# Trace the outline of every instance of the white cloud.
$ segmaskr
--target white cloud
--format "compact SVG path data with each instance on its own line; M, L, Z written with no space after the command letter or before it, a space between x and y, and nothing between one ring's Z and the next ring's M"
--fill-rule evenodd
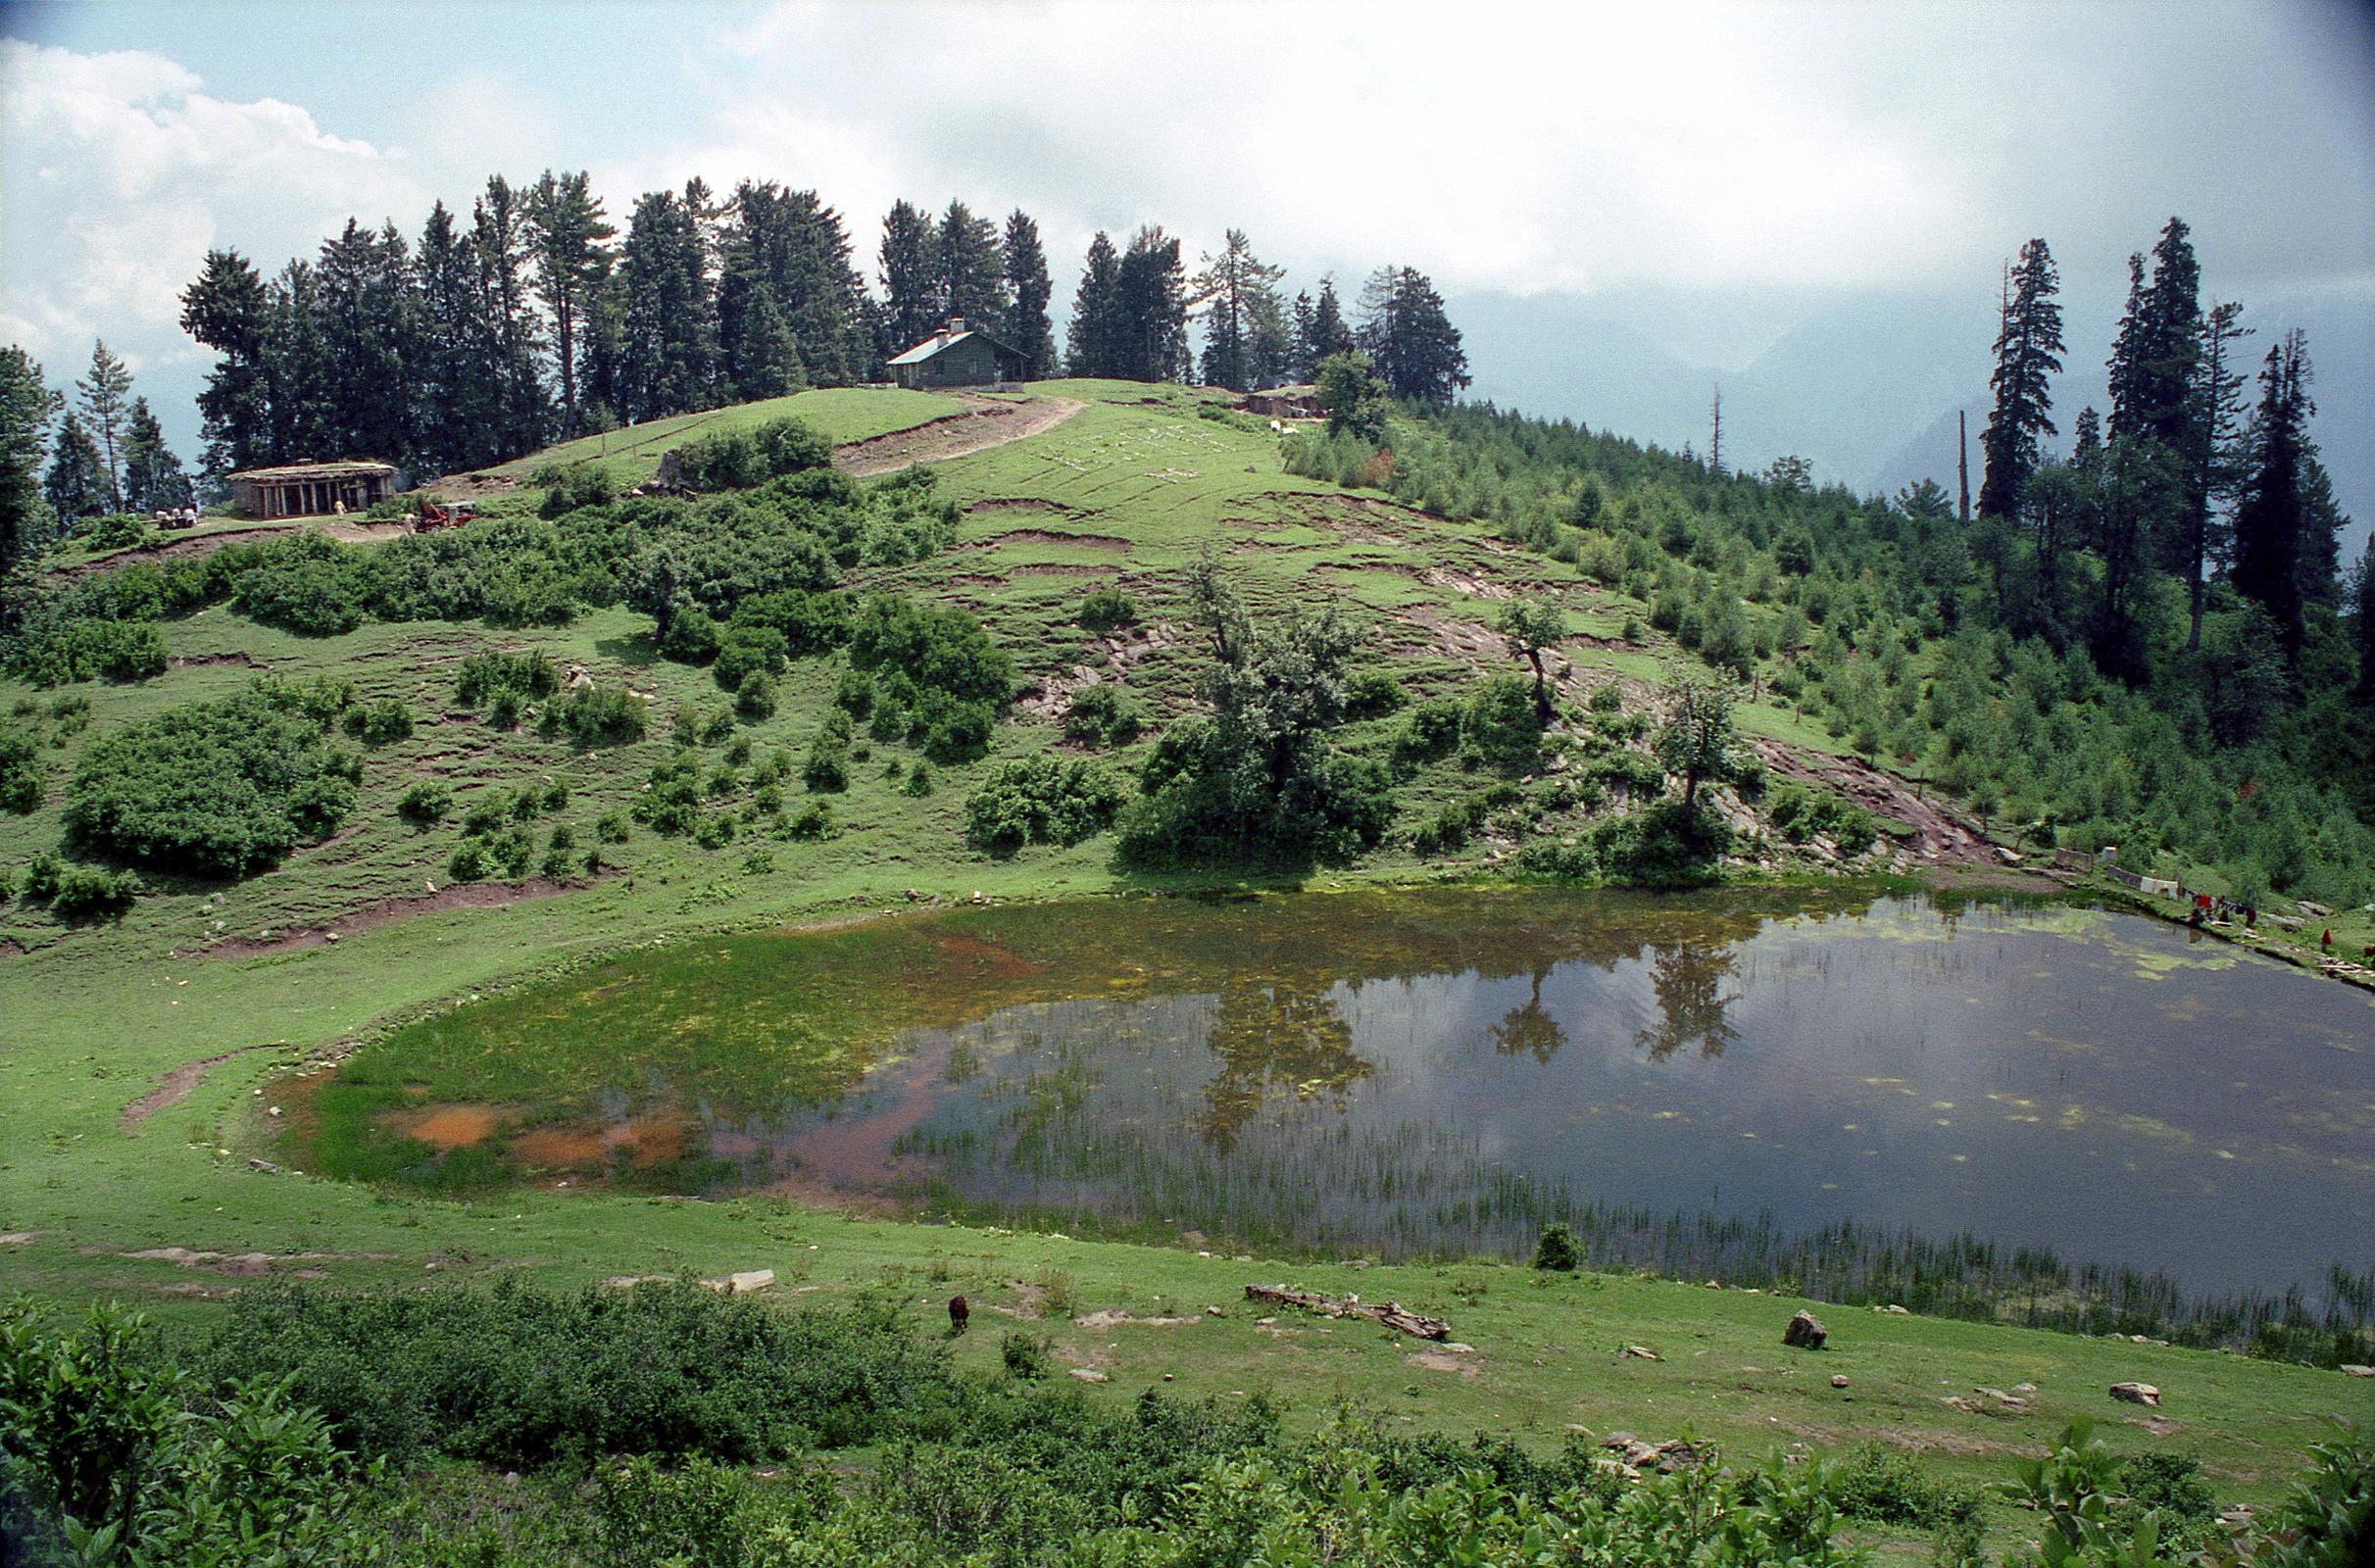
M210 245L240 248L267 268L311 249L350 213L406 212L422 203L421 186L402 161L368 143L331 134L305 108L270 98L234 103L203 92L201 79L162 55L143 52L86 53L0 38L0 173L8 198L0 210L0 328L45 361L54 381L80 367L90 336L106 336L139 368L192 358L198 351L177 333L178 297Z

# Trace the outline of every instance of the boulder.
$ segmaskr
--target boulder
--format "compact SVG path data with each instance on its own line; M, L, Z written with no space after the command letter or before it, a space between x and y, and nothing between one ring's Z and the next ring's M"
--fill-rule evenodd
M2348 1376L2366 1378L2375 1378L2375 1366L2345 1364L2339 1369Z
M1618 1358L1636 1358L1657 1362L1662 1358L1652 1349L1642 1346L1633 1345L1624 1347Z
M1109 1374L1102 1370L1089 1367L1070 1368L1067 1376L1085 1383L1102 1384L1110 1381Z
M1821 1349L1827 1339L1827 1328L1809 1312L1802 1310L1793 1316L1785 1330L1783 1344L1788 1347L1810 1349Z
M1832 1388L1843 1390L1850 1386L1850 1380L1845 1374L1832 1376L1831 1381Z
M2111 1398L2150 1407L2157 1407L2160 1403L2160 1393L2155 1386L2137 1382L2122 1382L2111 1386L2108 1391Z

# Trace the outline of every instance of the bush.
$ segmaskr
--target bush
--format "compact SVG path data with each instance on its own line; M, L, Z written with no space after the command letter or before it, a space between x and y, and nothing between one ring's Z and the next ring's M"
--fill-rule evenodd
M9 667L32 684L47 687L99 678L122 682L146 680L164 672L171 662L163 635L157 625L144 621L73 620L32 626L11 653Z
M290 690L260 683L237 697L176 709L130 724L90 744L70 780L65 825L75 843L154 870L201 876L245 876L276 862L298 842L328 836L355 807L361 766L354 755L324 741L325 720L303 712L304 699Z
M1044 1379L1050 1372L1048 1347L1040 1340L1024 1332L1010 1332L1001 1339L1001 1355L1004 1366L1010 1375L1020 1381L1034 1381Z
M781 639L784 656L796 659L828 652L849 640L851 619L849 596L837 592L789 589L777 592L748 596L736 603L728 622L728 638L735 629L771 631Z
M584 508L606 506L617 498L617 482L598 464L579 462L564 466L547 464L530 476L530 484L550 487L538 514L548 520Z
M802 779L810 791L819 793L840 793L848 788L849 749L851 728L847 715L837 711L828 715L825 724L812 743L802 768Z
M838 837L840 829L827 803L811 800L803 805L802 808L784 820L779 830L779 836L792 841L821 841Z
M757 1462L809 1446L845 1446L928 1427L958 1396L945 1352L913 1337L890 1304L875 1300L791 1314L682 1283L552 1294L508 1279L491 1290L348 1296L298 1288L244 1291L200 1360L213 1378L285 1377L295 1397L323 1411L339 1441L363 1452L404 1456L436 1452L504 1466L623 1451Z
M1462 760L1468 765L1514 776L1532 769L1540 759L1543 730L1529 680L1512 673L1487 675L1472 688L1460 716L1460 746Z
M788 664L788 639L775 627L736 621L729 623L720 636L712 668L714 677L720 689L734 693L753 672L770 676L781 673Z
M1344 710L1347 720L1360 720L1385 716L1403 709L1408 704L1408 693L1396 678L1382 670L1365 669L1353 673L1344 683Z
M1874 1441L1857 1446L1834 1466L1835 1494L1842 1512L1858 1519L1887 1524L1942 1526L1976 1517L1982 1502L1978 1493L1933 1479L1914 1454Z
M1570 1226L1562 1222L1554 1222L1541 1233L1532 1260L1532 1266L1540 1270L1572 1272L1582 1264L1583 1257L1580 1240Z
M408 738L414 733L415 721L408 704L397 698L388 698L378 703L347 709L342 721L345 732L369 746L382 746Z
M1678 799L1657 802L1634 814L1599 822L1592 831L1593 850L1602 871L1612 881L1649 888L1684 888L1706 885L1717 879L1719 858L1731 846L1731 832L1723 818L1702 803L1687 809Z
M257 546L231 594L234 607L251 619L303 636L331 636L352 632L367 618L372 572L370 558L309 529Z
M450 786L442 780L420 780L409 786L399 800L397 806L398 814L407 821L419 826L427 826L440 820L450 813L453 806L453 796Z
M643 699L619 684L606 684L573 687L543 710L538 730L547 737L566 736L578 748L588 750L642 741L647 731L648 706Z
M736 713L743 721L755 724L773 716L777 709L774 680L761 670L754 669L745 675L736 690Z
M39 746L34 734L11 725L0 731L0 809L15 814L25 814L39 808L45 795L45 770L41 762Z
M1063 734L1068 739L1101 747L1114 747L1130 744L1141 732L1142 722L1135 711L1125 704L1118 689L1110 682L1095 682L1074 693L1063 722Z
M1460 742L1461 715L1459 706L1447 701L1428 701L1420 704L1410 711L1394 743L1392 756L1398 764L1409 766L1438 760L1448 755Z
M131 906L143 890L140 881L131 871L112 871L101 867L75 866L61 868L50 884L47 896L53 915L69 924L116 916Z
M1084 598L1075 619L1088 630L1101 634L1136 623L1139 612L1138 604L1130 594L1116 587L1107 586L1093 591Z
M1001 858L1013 855L1028 844L1072 845L1107 828L1123 801L1123 786L1112 774L1084 760L1040 757L1001 762L965 802L966 841L975 849Z
M559 686L559 671L551 659L541 652L529 651L516 654L482 653L466 657L457 675L456 692L459 703L473 708L507 691L522 701L542 698L551 695Z

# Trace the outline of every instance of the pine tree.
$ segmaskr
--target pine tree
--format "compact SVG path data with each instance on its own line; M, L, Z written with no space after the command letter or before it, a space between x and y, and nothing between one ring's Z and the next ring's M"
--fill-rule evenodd
M918 344L940 327L945 318L939 308L934 282L938 271L937 236L930 219L917 207L902 199L886 214L879 255L879 278L885 293L884 328L887 335L881 348L893 356Z
M1117 349L1121 378L1154 382L1186 380L1193 368L1186 328L1188 288L1178 239L1167 236L1160 225L1142 226L1120 258L1116 277Z
M542 376L543 333L534 312L529 309L530 274L536 253L536 233L524 202L502 175L492 176L473 208L472 243L478 271L479 314L490 332L497 442L505 450L525 453L543 444L550 425L550 407Z
M1999 337L1994 347L1998 364L1990 379L1997 399L1981 440L1986 465L1978 507L1983 516L2017 517L2027 479L2039 466L2043 436L2057 433L2052 418L2050 377L2063 368L2058 357L2063 350L2057 274L2045 240L2027 241L2008 276Z
M630 220L620 264L620 290L625 303L620 344L623 417L637 420L716 407L723 395L718 315L712 283L703 205L707 189L694 184L683 197L663 190L642 196Z
M132 379L127 368L101 340L95 343L88 376L75 382L81 419L101 451L104 479L103 488L108 510L122 512L124 504L122 476L122 450Z
M317 273L313 265L292 259L267 287L268 321L262 361L270 421L264 461L269 463L320 458L333 453L332 398Z
M213 478L263 463L269 449L271 415L262 359L270 319L265 282L255 268L235 251L210 250L198 276L181 295L181 329L219 357L197 400L201 417L202 470Z
M525 207L533 231L536 291L549 315L559 381L561 434L571 437L580 430L578 362L592 297L608 276L611 264L606 243L617 235L584 171L559 175L548 170L526 195Z
M1470 381L1459 330L1453 326L1430 280L1415 269L1381 268L1365 285L1361 303L1361 319L1355 335L1395 397L1433 404L1447 403Z
M145 398L134 398L125 425L124 480L126 510L143 513L183 507L192 504L192 487L180 462L167 442L161 426Z
M1243 229L1228 229L1220 256L1204 255L1202 270L1190 286L1195 296L1209 304L1206 315L1207 340L1202 363L1203 382L1243 392L1262 383L1257 376L1259 352L1254 337L1265 316L1273 319L1277 312L1276 284L1284 269L1267 266L1257 258Z
M938 223L935 240L932 291L937 318L963 318L971 327L996 334L1001 328L1008 307L998 225L991 219L976 217L963 201L952 200Z
M42 490L42 466L48 450L50 423L64 408L63 396L47 387L41 368L23 348L12 345L0 351L0 575L48 542L56 523Z
M2129 301L2108 369L2113 399L2107 430L2112 439L2134 433L2158 442L2183 459L2192 455L2197 415L2196 368L2202 346L2199 266L2183 220L2171 217L2153 249L2150 283L2144 283L2142 258L2132 257Z
M2304 630L2301 583L2306 518L2302 469L2308 454L2306 421L2313 409L2306 390L2310 374L2302 333L2294 329L2269 350L2260 376L2261 395L2249 435L2251 462L2246 491L2234 518L2234 557L2231 579L2236 590L2268 612L2288 657L2299 653Z
M2203 316L2192 393L2190 475L2186 512L2171 553L2175 568L2189 589L2189 630L2186 652L2200 651L2207 582L2212 566L2225 555L2227 542L2219 509L2233 502L2243 481L2242 396L2247 377L2235 351L2252 330L2240 324L2242 305L2226 301L2213 305Z
M1250 313L1247 342L1247 377L1253 388L1276 386L1296 378L1296 335L1284 302L1275 289L1255 296Z
M482 314L476 252L470 238L460 231L452 212L439 201L425 222L416 254L415 280L417 334L412 368L413 426L417 460L431 472L452 472L481 466L510 455L498 443L498 411L503 400L497 366L497 333Z
M2142 432L2131 432L2115 438L2079 470L2086 487L2087 539L2101 564L2097 603L2087 631L2092 655L2101 670L2131 682L2146 672L2146 650L2138 612L2149 577L2152 519L2166 514L2183 491L2183 478L2171 448Z
M66 412L57 435L54 456L44 483L44 495L55 515L71 529L73 520L110 510L109 481L101 449L75 411Z
M414 445L410 368L418 361L417 297L414 293L409 247L391 227L376 234L350 220L337 238L323 244L316 273L323 359L328 451L318 455L408 460Z
M2089 472L2101 459L2103 451L2100 418L2092 405L2082 408L2074 423L2073 447L2070 461L2072 467Z
M1057 353L1049 312L1052 290L1045 252L1036 222L1018 208L1007 219L1003 248L1006 286L1012 303L1003 326L1005 344L1023 357L1022 379L1039 379L1057 372Z
M738 397L748 400L785 396L810 384L797 338L785 317L776 307L772 288L762 280L751 289L743 329L736 345L737 355L729 367Z
M1298 379L1307 381L1315 377L1319 364L1332 357L1351 352L1357 347L1353 332L1345 319L1332 277L1323 275L1319 294L1306 320L1299 320L1296 352Z
M841 386L864 378L877 349L861 318L862 281L851 267L849 241L838 213L822 204L814 191L792 191L775 184L744 181L730 200L717 300L720 344L729 372L739 383L753 364L782 368L782 333L797 343L805 379L816 384ZM775 320L753 320L760 294L767 296Z
M2330 475L2311 446L2302 458L2302 542L2298 579L2303 603L2339 609L2343 598L2341 537L2350 521L2340 510Z
M1113 377L1122 374L1119 341L1119 258L1108 235L1102 229L1095 234L1087 251L1067 332L1067 364L1070 374L1085 377Z
M2375 536L2371 536L2356 568L2353 601L2358 665L2356 692L2361 701L2375 710Z

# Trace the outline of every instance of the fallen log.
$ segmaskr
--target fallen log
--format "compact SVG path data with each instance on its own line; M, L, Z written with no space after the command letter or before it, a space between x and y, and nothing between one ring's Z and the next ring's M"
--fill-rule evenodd
M1406 1334L1433 1341L1446 1341L1450 1335L1449 1322L1407 1311L1394 1301L1378 1304L1361 1302L1358 1298L1336 1298L1317 1294L1279 1287L1249 1285L1244 1289L1248 1300L1293 1307L1336 1318L1358 1317L1369 1319Z

